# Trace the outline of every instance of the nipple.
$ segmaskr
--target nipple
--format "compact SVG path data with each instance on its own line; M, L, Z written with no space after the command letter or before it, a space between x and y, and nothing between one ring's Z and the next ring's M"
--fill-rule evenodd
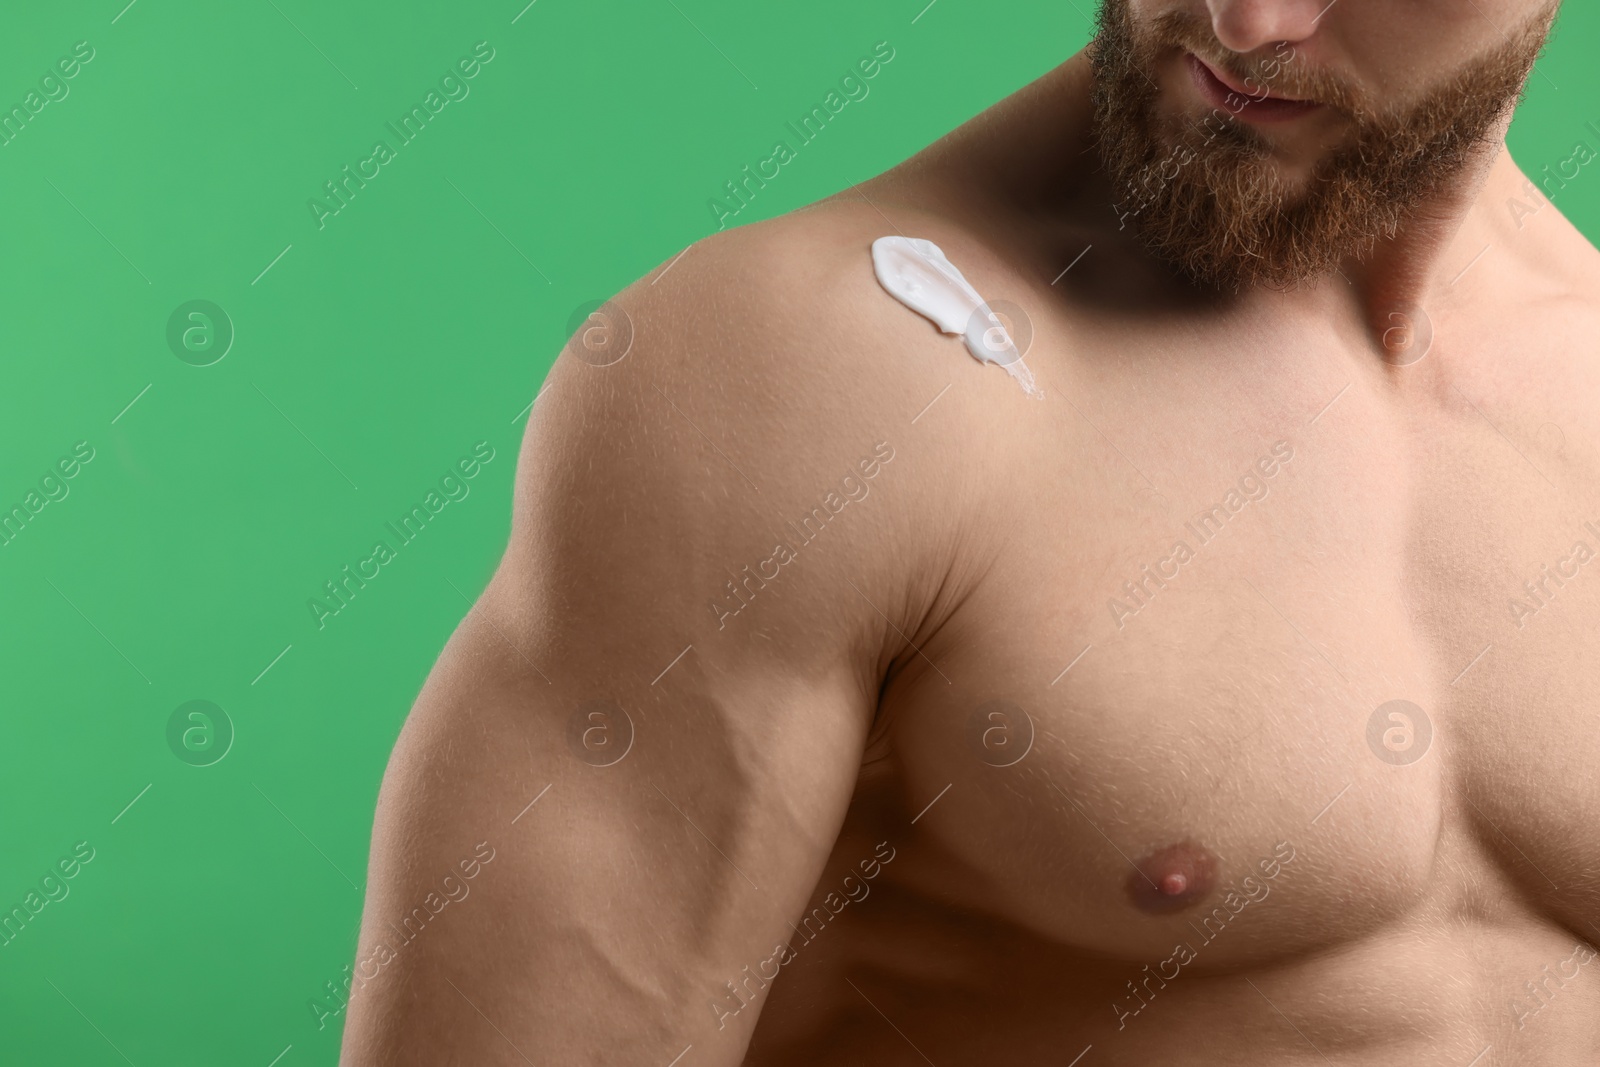
M1137 862L1126 883L1127 893L1136 908L1150 914L1170 914L1186 909L1204 898L1215 885L1218 862L1215 856L1199 845L1186 841L1159 849Z

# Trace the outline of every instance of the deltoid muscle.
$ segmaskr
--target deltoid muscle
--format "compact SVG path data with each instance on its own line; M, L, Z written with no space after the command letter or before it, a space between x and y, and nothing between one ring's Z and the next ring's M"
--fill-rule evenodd
M907 307L929 319L944 333L963 336L969 352L981 362L999 365L1031 396L1043 397L1007 329L984 299L932 241L888 235L873 242L872 252L875 274L884 290Z

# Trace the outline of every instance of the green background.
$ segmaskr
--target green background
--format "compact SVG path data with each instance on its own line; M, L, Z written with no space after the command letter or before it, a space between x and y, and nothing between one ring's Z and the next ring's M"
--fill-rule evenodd
M738 220L776 215L879 172L1055 65L1087 41L1093 0L824 1L761 8L720 0L516 0L441 5L251 0L229 5L114 0L30 7L0 32L0 105L17 103L83 39L96 55L0 154L5 276L0 286L0 509L18 503L78 440L96 455L0 554L4 692L0 806L0 911L16 906L80 840L95 856L0 954L0 1060L8 1064L334 1064L342 1018L320 1030L310 1004L353 958L373 805L389 749L427 670L503 550L523 415L581 306L608 295L715 228L707 203L745 164L754 164L880 40L896 57ZM1528 172L1566 159L1579 139L1598 149L1600 10L1570 3L1513 130L1512 151ZM351 603L318 629L306 604L346 564L353 564L479 440L497 456ZM426 128L319 230L306 202L353 164L479 40L496 54ZM166 342L169 315L196 298L222 306L237 332L226 358L203 368L178 359ZM237 733L224 759L203 768L180 761L166 739L173 709L195 698L219 704ZM1600 232L1600 168L1587 168L1556 202L1591 239Z

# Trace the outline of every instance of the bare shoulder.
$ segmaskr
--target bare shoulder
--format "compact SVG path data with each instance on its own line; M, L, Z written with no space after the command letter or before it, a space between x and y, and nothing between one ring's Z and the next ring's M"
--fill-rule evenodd
M901 205L857 199L833 201L701 240L622 291L570 340L552 369L529 424L519 464L509 569L548 593L529 598L545 602L584 595L541 562L554 558L638 572L630 588L719 635L734 627L779 637L817 630L822 619L866 662L881 666L925 617L983 494L1001 491L975 460L986 398L1022 396L1006 375L980 365L951 337L888 296L875 281L871 241L898 228L946 242L968 241L960 230ZM938 418L918 417L936 403Z
M1493 222L1491 248L1498 243L1513 256L1537 286L1556 298L1588 305L1594 311L1600 313L1600 249L1568 218L1558 201L1560 189L1542 188L1513 162L1508 177L1502 180L1496 192L1487 198Z
M913 418L959 373L980 369L954 341L883 292L874 275L870 250L874 238L912 226L914 235L973 245L968 256L998 265L1001 257L976 247L957 227L916 209L858 199L829 200L773 220L715 234L685 249L619 293L570 339L550 374L524 449L560 445L548 434L622 437L641 447L651 427L686 446L680 457L703 466L730 489L738 485L769 500L807 494L855 455L890 436L906 439ZM957 452L929 441L927 456Z
M845 651L869 669L891 640L872 604L903 600L907 566L929 531L912 517L921 514L939 442L919 437L911 421L949 380L914 348L937 337L931 326L892 303L878 286L871 267L872 209L861 203L820 206L708 237L667 260L602 306L566 343L534 407L519 460L512 536L504 575L524 602L550 604L581 597L600 571L619 594L648 601L630 610L671 615L661 622L697 642L696 633L718 635L720 649L742 647L723 639L729 629L778 637L802 633L817 662ZM826 618L834 634L826 643L809 640Z
M1573 280L1574 296L1586 306L1591 313L1600 319L1600 248L1562 215L1565 231L1563 242L1566 246L1565 261L1570 264Z
M1600 364L1593 358L1600 329L1600 250L1566 217L1557 201L1545 198L1519 171L1516 187L1500 189L1486 201L1495 225L1480 245L1477 239L1463 246L1463 274L1479 300L1467 320L1476 324L1486 382L1498 384L1542 448L1559 442L1560 462L1577 462L1588 480L1600 459L1587 444L1600 434Z
M1600 336L1600 250L1550 201L1543 201L1535 214L1523 218L1523 227L1504 238L1526 282L1509 291L1515 295L1510 318L1523 324L1522 336L1537 341L1540 354L1533 357L1536 363L1546 363L1559 379L1566 380L1580 392L1586 419L1592 427L1600 428L1600 410L1588 402L1600 387L1600 374L1593 357L1596 336Z
M899 319L874 277L869 253L874 238L897 230L884 214L865 199L835 199L816 204L776 219L718 233L700 241L620 293L614 303L631 320L640 354L663 370L710 385L736 378L742 386L741 403L752 418L824 406L835 419L870 418L901 395L915 395L908 381L918 370L881 331Z

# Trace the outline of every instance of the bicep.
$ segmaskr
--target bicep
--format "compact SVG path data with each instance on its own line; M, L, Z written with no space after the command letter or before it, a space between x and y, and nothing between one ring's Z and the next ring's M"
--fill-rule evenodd
M666 1063L691 1043L701 1064L738 1063L758 1011L720 1012L715 1005L737 1006L728 989L785 941L820 872L847 808L872 707L872 681L855 628L829 616L818 590L800 591L762 621L732 626L710 606L729 581L730 563L762 545L741 516L757 508L737 471L720 469L670 404L652 405L640 381L563 381L554 375L551 390L572 387L530 433L522 456L513 542L497 574L441 655L394 750L380 800L346 1042L349 1063L523 1062L606 1063L641 1057Z

